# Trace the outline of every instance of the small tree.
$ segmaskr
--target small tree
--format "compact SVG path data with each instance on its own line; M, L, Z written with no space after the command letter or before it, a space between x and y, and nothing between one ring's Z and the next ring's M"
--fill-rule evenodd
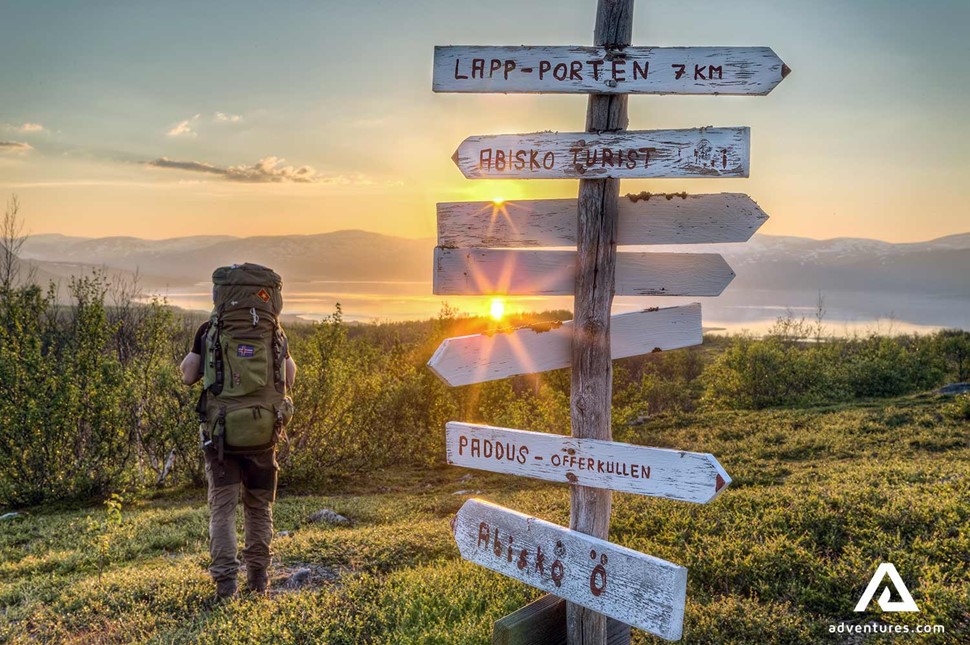
M29 237L23 233L24 224L19 214L19 201L17 196L13 195L8 202L3 219L0 223L0 289L6 292L15 286L19 277L20 269L20 261L19 256L23 246Z
M970 381L970 332L958 329L948 329L938 332L935 338L935 344L955 376L957 381L962 382Z

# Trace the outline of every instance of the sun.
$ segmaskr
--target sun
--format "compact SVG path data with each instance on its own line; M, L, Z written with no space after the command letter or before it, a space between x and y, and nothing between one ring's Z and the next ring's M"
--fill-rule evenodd
M505 312L505 303L503 299L499 298L493 298L490 303L490 315L494 320L498 321L503 319Z

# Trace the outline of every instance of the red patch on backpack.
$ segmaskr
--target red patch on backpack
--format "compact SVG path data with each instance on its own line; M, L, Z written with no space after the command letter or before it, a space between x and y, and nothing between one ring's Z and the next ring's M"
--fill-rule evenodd
M269 301L271 297L269 293L264 289L260 289L255 295L265 303Z

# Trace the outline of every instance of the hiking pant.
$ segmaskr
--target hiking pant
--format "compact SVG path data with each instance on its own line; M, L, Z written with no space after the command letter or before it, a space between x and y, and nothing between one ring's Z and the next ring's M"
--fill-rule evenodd
M221 463L215 450L208 447L205 451L205 464L208 486L208 503L210 514L209 530L210 538L209 546L211 561L210 574L216 582L236 577L240 564L237 554L236 525L236 508L241 483L244 514L245 546L241 553L248 571L267 570L270 563L270 545L273 533L272 504L275 499L278 467L274 449L251 455L224 455Z

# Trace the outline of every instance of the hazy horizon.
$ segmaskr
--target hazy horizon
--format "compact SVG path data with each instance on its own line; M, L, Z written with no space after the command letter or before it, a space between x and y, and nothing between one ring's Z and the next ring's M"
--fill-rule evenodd
M433 242L436 238L435 234L420 236L398 235L360 228L346 228L312 233L273 234L267 233L248 236L238 236L225 234L181 235L169 237L159 237L124 235L89 236L64 234L59 232L46 232L38 233L25 231L29 237L40 236L61 236L70 238L91 240L117 238L128 238L156 242L161 242L192 238L215 237L222 237L238 239L245 239L255 237L285 237L294 236L307 237L321 235L344 233L370 233L416 241L429 240ZM903 244L931 242L945 238L970 235L970 225L967 230L930 238L895 242L874 237L840 236L819 238L807 236L757 232L752 237L794 237L817 242L826 242L840 240L858 240L882 242L892 244ZM683 247L682 251L689 252L689 247Z
M284 278L286 314L312 320L329 315L340 302L347 320L363 321L427 319L436 315L445 303L466 313L488 315L496 298L506 313L572 308L571 297L524 296L435 296L432 291L432 238L407 239L360 231L344 231L312 236L286 236L240 239L221 236L200 241L189 238L150 242L134 238L33 238L24 246L22 255L47 279L62 280L102 265L123 280L130 280L137 270L146 293L163 295L172 304L195 311L207 311L211 301L210 275L213 267L248 260L274 267ZM886 327L892 319L895 331L923 331L943 327L970 328L970 290L961 276L966 274L970 257L970 233L919 243L890 243L852 238L817 241L806 238L757 234L746 243L676 246L626 247L625 252L643 251L721 253L738 275L719 297L702 299L705 325L761 333L788 310L812 318L819 292L825 297L831 329L844 334ZM697 298L617 297L612 311L619 313L655 306L685 304ZM359 262L360 249L368 249L368 262Z

